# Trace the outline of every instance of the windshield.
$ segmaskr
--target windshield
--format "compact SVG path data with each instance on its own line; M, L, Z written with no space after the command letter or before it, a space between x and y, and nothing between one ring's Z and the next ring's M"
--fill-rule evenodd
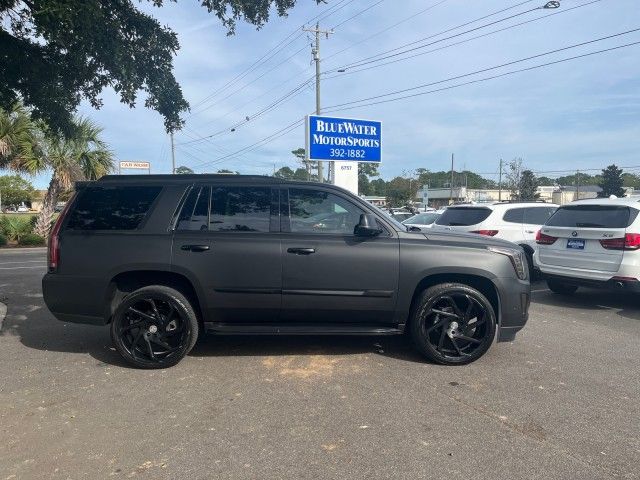
M549 219L546 223L547 226L578 228L626 228L633 222L638 214L638 210L624 206L614 205L573 205L559 208Z
M436 213L432 212L433 213L421 213L411 217L402 222L406 225L418 224L421 225L429 225L436 221L440 215Z
M450 207L435 221L436 225L451 226L468 226L477 224L485 220L491 214L491 209L484 207Z

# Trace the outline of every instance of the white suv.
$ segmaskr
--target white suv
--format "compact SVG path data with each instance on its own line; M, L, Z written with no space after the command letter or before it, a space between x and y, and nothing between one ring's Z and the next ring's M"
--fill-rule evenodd
M564 294L574 293L579 286L622 288L630 290L640 289L640 219L637 215L640 211L640 200L636 198L614 198L606 199L581 200L559 208L537 234L538 249L536 255L536 261L550 288L554 292Z
M448 207L441 216L437 219L432 228L475 233L508 240L522 246L526 255L530 270L534 269L533 256L536 246L535 235L541 227L557 209L557 205L540 202L496 202L498 203L486 204L458 205Z

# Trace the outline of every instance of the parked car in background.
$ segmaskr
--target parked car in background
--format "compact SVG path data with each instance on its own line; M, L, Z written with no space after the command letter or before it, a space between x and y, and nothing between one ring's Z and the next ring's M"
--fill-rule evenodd
M604 199L582 200L560 207L538 232L536 239L538 246L536 257L537 264L551 291L561 294L572 294L581 286L607 288L616 288L633 291L640 291L640 219L638 215L640 208L639 198Z
M534 263L533 257L537 246L535 238L537 232L555 211L558 206L541 202L498 202L490 204L477 204L449 206L435 222L431 228L441 230L463 231L508 240L521 246L524 250L531 274L533 273Z
M262 176L220 175L118 175L76 185L76 194L58 218L49 238L48 272L43 279L43 296L48 309L61 321L110 326L113 345L128 363L143 368L164 368L175 364L188 353L201 333L226 334L400 335L407 330L420 353L434 361L449 365L470 363L484 355L497 336L498 341L512 341L528 319L530 288L523 251L508 242L446 232L411 232L365 201L341 188L324 184L288 181Z
M24 205L21 205L17 207L16 212L19 213L25 213L29 212L29 208L28 207Z
M431 228L434 222L440 217L441 213L434 211L429 212L424 212L410 217L402 222L403 224L408 226L422 228Z

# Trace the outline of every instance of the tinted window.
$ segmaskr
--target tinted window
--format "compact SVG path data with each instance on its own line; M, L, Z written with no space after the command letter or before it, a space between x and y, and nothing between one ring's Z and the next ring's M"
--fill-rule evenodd
M414 224L429 225L433 223L440 215L436 213L422 213L414 216L404 221L404 223L409 225Z
M505 222L522 224L523 222L525 208L515 208L506 211L503 217L503 219Z
M638 210L623 206L603 205L577 205L573 206L560 207L549 219L545 225L552 226L578 228L625 228L630 225L638 214Z
M448 207L436 222L437 225L452 226L467 226L474 225L483 221L490 215L491 211L490 209L482 207L474 208L476 207L460 207L456 208Z
M540 225L544 225L551 216L555 211L555 207L534 207L530 208L526 208L524 215L524 224Z
M132 230L138 227L148 212L151 205L158 195L162 187L156 186L125 186L123 187L111 187L89 188L82 190L72 212L70 214L66 228L74 230Z
M305 189L289 189L290 224L291 232L316 233L353 234L354 228L358 223L363 210L339 196L326 191Z
M270 232L271 189L268 187L219 187L213 186L212 189L209 222L209 231L216 231Z
M184 204L179 217L176 228L179 230L207 230L209 201L209 197L210 191L209 187L194 187L190 192Z

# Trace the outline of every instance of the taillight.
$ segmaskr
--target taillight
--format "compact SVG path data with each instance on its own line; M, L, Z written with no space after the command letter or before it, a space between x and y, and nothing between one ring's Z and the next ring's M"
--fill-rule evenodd
M628 233L623 237L610 239L606 239L600 240L600 244L601 244L603 248L611 250L636 250L640 249L640 234L632 233Z
M536 235L536 242L537 244L546 245L552 245L556 241L558 237L554 237L549 235L543 234L541 230L538 230L538 231Z
M478 231L473 231L470 233L474 233L487 236L495 236L500 231L496 230L476 230Z
M65 217L69 210L74 198L72 195L58 217L50 233L48 241L48 266L50 272L56 271L59 265L60 255L59 235Z

